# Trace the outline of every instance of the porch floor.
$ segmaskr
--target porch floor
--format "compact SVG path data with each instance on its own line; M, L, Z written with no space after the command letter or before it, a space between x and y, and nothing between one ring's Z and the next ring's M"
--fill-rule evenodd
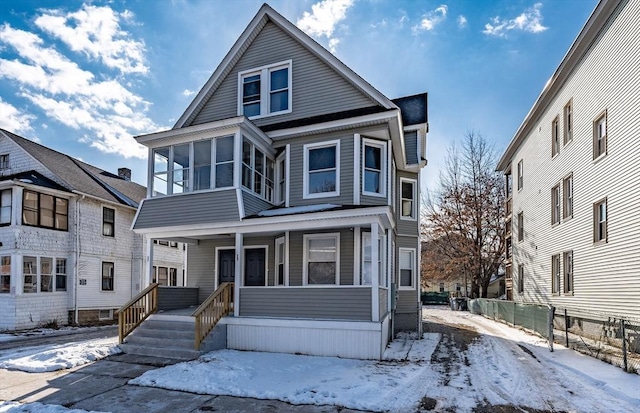
M168 310L160 310L156 313L159 315L165 315L186 316L191 316L191 315L197 308L197 306L190 306L190 307Z

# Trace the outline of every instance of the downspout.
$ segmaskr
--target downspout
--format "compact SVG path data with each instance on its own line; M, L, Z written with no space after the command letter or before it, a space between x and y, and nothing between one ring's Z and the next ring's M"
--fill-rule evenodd
M76 238L75 242L76 246L75 250L74 277L74 322L77 326L79 320L78 303L78 296L79 278L78 273L79 269L80 247L80 238L79 234L80 220L80 200L85 200L85 196L86 195L82 194L82 199L76 198L76 209L75 213L76 233Z

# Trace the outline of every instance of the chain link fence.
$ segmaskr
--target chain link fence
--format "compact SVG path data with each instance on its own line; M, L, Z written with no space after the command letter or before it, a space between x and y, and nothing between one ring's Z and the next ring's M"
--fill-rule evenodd
M469 311L480 315L534 332L549 340L549 348L553 349L553 342L558 343L579 352L586 354L622 368L627 372L640 374L640 319L635 319L565 308L557 308L542 305L518 303L511 301L484 299L469 300Z

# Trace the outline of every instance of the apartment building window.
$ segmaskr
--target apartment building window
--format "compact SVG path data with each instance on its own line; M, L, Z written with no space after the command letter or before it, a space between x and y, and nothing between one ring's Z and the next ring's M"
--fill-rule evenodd
M594 160L606 154L607 150L607 112L606 110L600 114L593 123L593 158Z
M607 222L608 218L607 213L607 200L606 198L595 203L593 208L594 214L594 242L607 242Z
M33 257L25 256L23 259L23 293L35 293L38 291L37 276L37 258Z
M377 196L385 196L386 191L385 178L386 150L386 145L369 139L365 139L362 157L363 171L363 194Z
M572 141L573 133L573 112L572 99L564 106L564 137L563 141L564 145L565 145Z
M564 275L564 293L572 293L574 288L573 271L573 251L567 251L563 253Z
M553 119L552 124L552 157L554 157L559 153L560 149L560 134L559 119L557 116Z
M556 254L552 256L552 294L558 294L560 290L560 254Z
M68 200L45 194L24 190L23 196L22 221L24 225L41 227L67 231L68 229Z
M563 179L563 219L567 219L573 217L573 175L571 174Z
M558 224L560 221L560 187L561 186L557 185L552 188L551 193L551 202L552 210L551 219L552 225Z
M524 265L519 263L518 268L517 292L521 294L524 293Z
M292 89L291 72L291 61L286 61L271 65L245 71L239 73L238 92L239 99L238 106L238 114L252 118L291 112L291 106Z
M169 268L169 285L172 286L177 286L177 268Z
M104 236L114 237L115 233L115 209L110 208L106 207L103 207L103 230L102 232Z
M1 154L0 157L0 170L6 170L10 168L9 158L9 154Z
M102 262L101 286L101 291L114 291L114 262Z
M246 139L243 143L242 164L242 182L243 186L263 198L272 203L273 197L274 163L272 159L266 156L266 154Z
M340 141L332 141L315 144L310 144L304 145L304 179L303 184L304 198L311 198L331 196L339 196L340 156Z
M404 289L415 289L416 259L416 249L399 248L399 259L400 281L400 287Z
M324 285L339 284L339 233L331 234L306 234L303 236L304 240L304 283L310 285Z
M67 291L67 276L66 259L56 259L56 291Z
M0 225L11 225L12 200L12 189L8 189L0 191Z
M40 292L52 292L54 289L53 281L54 279L52 259L50 258L40 257Z
M401 178L401 214L400 218L408 220L417 220L416 201L417 196L416 191L416 181L408 179Z
M11 279L11 256L0 256L0 293L10 293Z
M518 188L516 189L521 190L523 187L523 160L520 160L517 167L517 184Z
M523 212L519 212L517 216L518 234L518 241L520 241L520 242L524 240L524 223Z

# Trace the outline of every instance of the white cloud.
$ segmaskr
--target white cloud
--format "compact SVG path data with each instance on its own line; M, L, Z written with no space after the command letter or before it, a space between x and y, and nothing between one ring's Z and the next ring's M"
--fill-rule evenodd
M108 67L117 69L123 73L148 73L148 68L144 63L145 46L143 42L131 39L128 33L120 29L119 20L129 21L133 20L133 13L127 10L119 14L108 7L98 7L84 4L80 10L72 13L63 14L55 10L46 10L35 20L35 24L43 31L67 44L73 51L84 53L93 58L99 59Z
M0 128L16 133L24 133L32 130L31 123L36 117L32 115L21 111L9 103L4 101L0 96L0 113L2 114L0 117Z
M542 25L543 18L541 12L542 4L537 2L534 6L526 10L518 16L512 19L503 19L499 17L494 17L491 22L486 24L483 33L489 35L500 37L505 37L509 31L518 30L533 33L540 33L548 29Z
M421 31L430 31L434 29L436 25L437 25L446 19L446 17L448 10L448 5L441 5L435 9L424 14L420 24L413 28L414 33Z
M354 0L322 0L312 6L312 13L304 12L302 17L296 23L297 27L309 35L315 37L326 37L329 43L329 50L335 53L335 47L341 40L334 37L333 34L336 27L346 16L347 10L354 4Z
M468 23L467 18L463 15L459 15L457 19L458 26L461 28L465 28L466 27Z
M196 92L192 90L186 89L182 92L183 97L184 96L188 96L186 97L194 95Z

